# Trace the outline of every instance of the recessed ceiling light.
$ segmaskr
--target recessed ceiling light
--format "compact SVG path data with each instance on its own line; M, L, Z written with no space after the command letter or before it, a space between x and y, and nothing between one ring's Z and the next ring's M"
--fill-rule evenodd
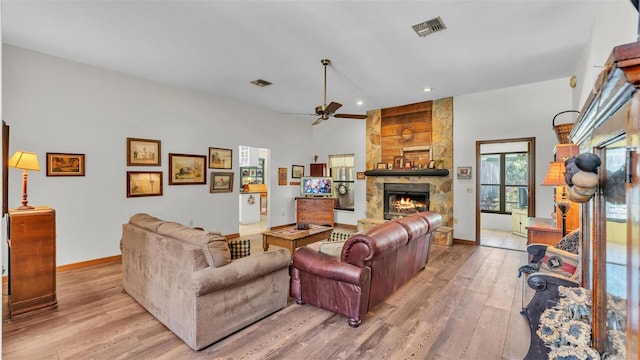
M362 100L358 100L356 103L358 106L363 105L364 102Z
M429 92L432 91L432 88L430 87L426 87L422 90L425 92Z

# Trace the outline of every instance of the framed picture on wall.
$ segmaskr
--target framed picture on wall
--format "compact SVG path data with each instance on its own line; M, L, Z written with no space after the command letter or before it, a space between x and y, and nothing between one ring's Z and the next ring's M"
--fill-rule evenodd
M135 171L127 171L126 175L127 189L126 197L162 196L163 194L162 171L151 172Z
M234 172L212 172L211 174L210 189L210 193L214 193L231 192L233 191L233 184Z
M59 153L46 153L46 169L47 167L46 176L85 176L85 154Z
M214 169L232 169L232 149L228 149L211 147L209 149L209 168Z
M292 178L300 178L304 176L304 166L300 165L292 165Z
M457 178L460 179L471 179L472 177L472 168L470 167L464 166L466 167L458 167L457 170Z
M206 156L202 155L179 154L169 153L169 185L206 184Z
M133 138L126 138L127 156L127 166L161 166L161 141L157 140Z
M278 185L287 185L287 168L278 168Z

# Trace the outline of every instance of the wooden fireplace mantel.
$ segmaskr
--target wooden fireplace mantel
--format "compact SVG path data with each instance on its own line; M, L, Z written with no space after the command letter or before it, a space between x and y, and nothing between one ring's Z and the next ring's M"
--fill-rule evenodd
M438 176L443 177L449 175L449 169L394 169L390 170L380 169L374 169L365 171L365 176Z

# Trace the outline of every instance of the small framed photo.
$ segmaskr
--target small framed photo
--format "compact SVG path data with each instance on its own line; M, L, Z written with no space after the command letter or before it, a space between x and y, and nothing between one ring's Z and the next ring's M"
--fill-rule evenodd
M300 165L292 165L292 178L302 178L304 175L304 166Z
M85 176L85 154L59 153L46 153L46 176Z
M133 138L127 138L127 166L161 166L161 141L157 140Z
M404 157L402 156L394 156L394 161L393 168L396 169L400 169L404 167Z
M278 185L287 185L287 168L278 168Z
M201 155L181 154L169 153L169 185L206 184L206 155Z
M210 189L210 193L214 193L233 192L233 186L234 172L212 172L211 174Z
M228 149L211 147L209 149L209 163L208 167L211 169L232 169L232 149Z
M365 173L363 172L356 172L356 178L359 180L363 180L367 177L365 177Z
M126 175L127 197L161 196L163 195L162 171L151 172L135 171L127 171Z
M379 169L384 169L384 170L388 169L388 167L386 163L378 162L376 168Z
M457 178L460 179L471 179L472 177L472 168L470 167L465 167L458 167L457 170Z

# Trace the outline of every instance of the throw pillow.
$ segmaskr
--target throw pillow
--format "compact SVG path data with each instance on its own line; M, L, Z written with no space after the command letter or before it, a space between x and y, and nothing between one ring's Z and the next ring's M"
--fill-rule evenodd
M561 250L563 250L574 254L578 254L579 252L580 230L574 230L561 239L556 245L555 247Z
M233 240L228 242L229 250L230 250L231 260L238 259L250 255L251 242L247 239L242 240Z
M225 237L221 233L217 232L208 232L207 234L209 237L208 249L211 255L213 267L220 267L229 264L231 261L231 256L229 246Z
M351 237L353 234L353 233L333 231L329 240L327 241L344 241Z
M544 257L540 266L540 271L545 271L555 273L572 279L577 272L579 260L577 255L552 247L547 247Z

